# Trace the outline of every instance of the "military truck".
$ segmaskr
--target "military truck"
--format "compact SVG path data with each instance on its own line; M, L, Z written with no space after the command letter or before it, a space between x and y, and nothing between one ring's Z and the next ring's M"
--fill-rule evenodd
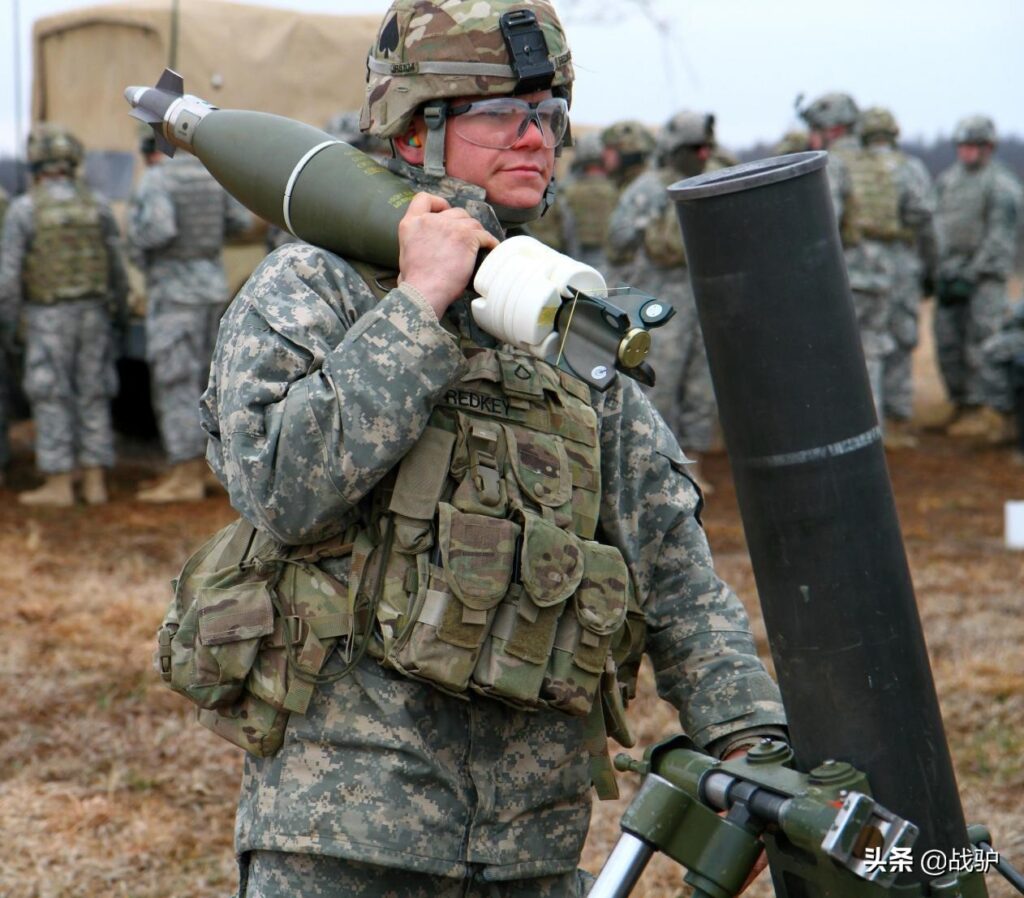
M362 101L366 52L376 34L379 17L314 15L215 0L134 0L90 7L38 19L33 26L32 121L56 121L70 128L86 146L85 178L109 199L122 223L132 187L141 172L138 123L129 116L122 91L129 84L153 84L166 65L181 73L188 90L215 104L281 114L321 127L339 110L358 108ZM152 431L144 341L145 290L141 273L132 269L131 318L120 366L122 389L113 406L121 429ZM230 287L236 291L264 254L263 229L258 227L225 250Z

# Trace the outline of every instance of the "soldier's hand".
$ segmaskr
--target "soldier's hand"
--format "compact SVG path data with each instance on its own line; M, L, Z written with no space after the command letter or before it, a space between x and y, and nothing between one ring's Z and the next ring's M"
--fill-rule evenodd
M453 208L443 198L426 193L417 193L399 224L399 283L407 283L415 287L426 299L440 319L448 307L464 292L473 273L479 251L496 247L499 242L463 209Z

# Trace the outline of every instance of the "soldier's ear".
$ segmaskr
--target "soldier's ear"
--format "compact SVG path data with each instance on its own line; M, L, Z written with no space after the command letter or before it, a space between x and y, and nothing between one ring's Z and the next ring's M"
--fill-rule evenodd
M422 165L425 154L426 126L422 120L417 118L412 123L406 133L394 139L394 144L396 151L403 160L413 165Z

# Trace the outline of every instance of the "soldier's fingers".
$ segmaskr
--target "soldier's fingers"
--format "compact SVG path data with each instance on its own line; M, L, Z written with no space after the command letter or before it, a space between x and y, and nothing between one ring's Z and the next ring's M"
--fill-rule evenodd
M451 208L447 200L441 197L425 192L419 192L414 196L407 209L406 216L416 216L434 213L442 212Z

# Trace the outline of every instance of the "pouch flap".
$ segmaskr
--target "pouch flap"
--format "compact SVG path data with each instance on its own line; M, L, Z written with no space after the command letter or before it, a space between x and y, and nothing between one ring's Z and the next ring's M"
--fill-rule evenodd
M209 578L208 583L197 590L198 631L200 643L205 646L213 646L266 636L273 632L273 606L267 584L264 580L246 581L229 585L222 585L226 579L218 572Z
M528 511L524 511L524 536L521 557L521 575L523 585L535 603L542 608L562 602L576 590L583 575L584 567L580 541L572 534Z
M516 478L524 492L533 502L550 507L559 507L571 499L572 481L567 454L561 438L551 435L505 425L509 461L512 467Z
M512 521L462 512L447 503L439 503L439 540L446 580L454 593L469 609L486 610L497 604L506 593L510 585L520 527Z
M455 439L455 434L429 425L413 447L401 461L389 509L408 518L428 521L432 520L435 509L444 489Z
M575 599L577 617L582 627L599 636L610 635L620 628L625 620L629 587L629 572L621 553L615 547L594 542L583 542L584 571Z

